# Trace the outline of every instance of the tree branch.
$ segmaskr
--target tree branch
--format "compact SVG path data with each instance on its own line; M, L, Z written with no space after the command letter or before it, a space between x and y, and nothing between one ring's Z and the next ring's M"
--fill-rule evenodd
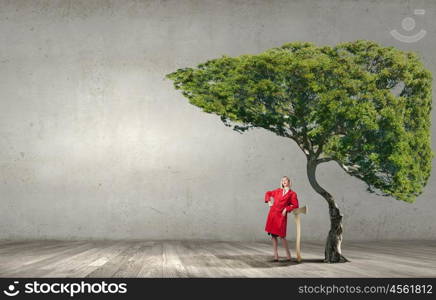
M307 136L307 129L304 125L303 127L302 134L303 134L303 138L302 140L304 145L308 152L307 154L311 155L311 157L314 153L312 147L312 146L308 137Z
M321 145L318 145L318 148L315 153L315 157L318 157L322 152L323 144L319 144Z
M359 166L357 165L350 166L346 166L346 165L337 160L333 160L336 161L341 168L347 173L350 175L351 175L363 180L363 178L358 172Z
M317 165L318 164L326 162L333 160L333 158L329 157L324 157L326 158L321 158L316 160Z
M306 156L307 158L310 154L309 150L305 148L304 144L300 139L298 134L295 129L289 126L288 129L293 133L293 137L292 139L296 142L299 147L303 152Z

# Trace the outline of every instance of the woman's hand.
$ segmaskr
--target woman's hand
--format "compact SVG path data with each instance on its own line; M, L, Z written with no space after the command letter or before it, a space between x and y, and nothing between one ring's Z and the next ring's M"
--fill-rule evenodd
M285 216L287 212L285 207L282 212L282 215Z
M269 207L271 207L273 204L271 200L269 201L268 202Z

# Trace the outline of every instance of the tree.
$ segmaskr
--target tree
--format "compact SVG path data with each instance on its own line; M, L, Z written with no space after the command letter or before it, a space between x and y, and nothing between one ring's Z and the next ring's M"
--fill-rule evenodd
M431 162L434 155L430 147L431 105L431 73L425 69L415 53L402 51L393 47L383 47L371 41L359 40L339 44L333 47L325 46L319 47L309 42L295 42L271 49L257 55L225 56L207 61L194 68L183 68L166 75L190 102L204 111L218 115L225 125L241 133L251 128L263 128L283 137L293 139L307 157L307 176L311 185L328 203L331 226L325 245L325 262L342 262L349 261L341 254L341 246L343 229L342 222L343 217L332 195L319 185L315 175L318 164L335 161L348 174L366 182L368 192L383 196L391 196L398 200L413 203L426 185L431 171Z

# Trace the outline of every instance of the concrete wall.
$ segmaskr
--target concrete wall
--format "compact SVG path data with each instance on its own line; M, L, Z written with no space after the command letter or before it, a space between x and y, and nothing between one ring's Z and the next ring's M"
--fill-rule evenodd
M310 214L303 217L303 239L324 240L328 232L329 222L326 202L310 188L305 171L305 158L294 142L277 136L262 129L256 129L241 135L224 126L217 116L205 113L188 103L164 76L179 67L191 66L225 54L233 56L260 52L287 42L300 40L332 45L342 41L368 39L420 53L427 67L436 75L436 3L432 1L342 1L336 0L302 1L199 1L84 1L0 1L0 238L21 239L41 238L74 239L180 239L267 240L264 228L268 207L263 203L264 191L278 187L282 175L291 176L301 204L310 206ZM435 239L436 187L433 175L423 195L413 205L367 193L363 182L347 175L333 162L320 165L317 175L320 183L335 196L344 215L344 240L397 239ZM392 29L411 35L424 28L428 34L415 43L401 42L389 34ZM405 17L413 17L417 27L408 33L400 27ZM288 225L289 239L295 238L293 220ZM425 15L414 15L414 9L425 9Z

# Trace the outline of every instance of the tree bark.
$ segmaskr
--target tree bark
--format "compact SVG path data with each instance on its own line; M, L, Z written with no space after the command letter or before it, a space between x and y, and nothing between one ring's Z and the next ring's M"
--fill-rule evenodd
M339 209L336 204L332 195L319 185L317 181L315 176L317 164L316 157L310 157L309 155L307 163L307 175L310 183L314 190L322 196L328 203L331 226L328 235L326 242L325 249L325 257L324 262L329 263L346 262L350 261L344 257L341 252L342 234L343 231L342 220L343 215L341 214Z

